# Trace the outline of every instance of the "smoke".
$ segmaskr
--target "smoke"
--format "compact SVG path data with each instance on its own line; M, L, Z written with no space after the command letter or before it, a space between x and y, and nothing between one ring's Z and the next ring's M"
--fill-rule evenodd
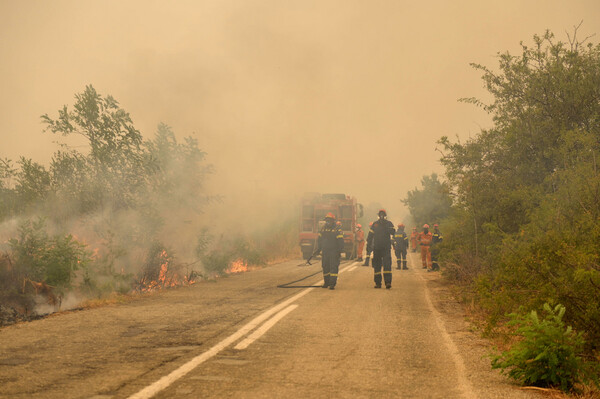
M180 256L193 254L192 238L202 224L214 236L270 230L274 223L297 217L298 198L305 192L339 192L355 196L362 204L379 203L388 210L389 219L398 224L408 213L400 201L425 175L441 171L434 142L441 136L465 136L490 122L485 112L456 102L456 98L485 95L477 74L470 69L469 62L493 63L497 51L518 49L518 43L548 28L559 32L585 18L584 30L600 24L600 12L594 0L566 6L558 1L524 3L516 0L492 4L475 1L412 3L395 1L345 2L331 0L238 2L233 0L160 2L136 1L81 2L64 0L51 2L7 2L0 4L0 34L8 39L0 43L3 58L0 62L0 107L7 117L0 119L3 142L0 156L16 159L21 154L48 165L53 141L60 140L76 146L84 144L72 138L61 138L40 132L39 116L72 102L74 94L91 82L102 94L112 94L129 113L146 140L151 138L159 121L169 124L179 139L194 136L215 170L204 186L207 194L222 196L204 207L201 215L188 216L172 209L162 215L165 221L159 232L161 241L170 242ZM132 216L122 215L124 234L130 229ZM88 228L98 223L91 217Z

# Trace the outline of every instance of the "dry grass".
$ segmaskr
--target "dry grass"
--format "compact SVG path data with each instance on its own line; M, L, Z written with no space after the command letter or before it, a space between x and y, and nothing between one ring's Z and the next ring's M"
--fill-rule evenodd
M124 294L112 293L109 297L103 298L87 299L81 303L81 308L86 309L90 309L97 308L109 305L122 304L131 302L137 299L132 295L128 294Z

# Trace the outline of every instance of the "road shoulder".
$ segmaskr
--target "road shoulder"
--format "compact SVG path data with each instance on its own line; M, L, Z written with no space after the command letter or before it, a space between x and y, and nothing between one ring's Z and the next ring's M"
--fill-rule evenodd
M465 309L456 299L447 283L439 273L423 273L422 275L430 294L430 298L441 319L448 334L460 353L466 368L466 373L469 380L478 397L539 398L546 397L540 393L522 390L519 385L513 382L496 370L492 370L489 356L493 351L493 346L491 342L482 337L473 324L467 321Z

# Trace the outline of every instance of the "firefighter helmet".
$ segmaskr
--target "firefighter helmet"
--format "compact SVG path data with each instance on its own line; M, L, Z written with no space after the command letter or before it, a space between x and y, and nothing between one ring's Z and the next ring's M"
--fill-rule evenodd
M386 217L387 215L387 214L386 210L382 208L382 210L381 208L378 212L378 215L382 213L383 212Z
M434 227L439 227L439 225L438 224L434 224Z
M328 218L335 220L336 219L335 215L331 212L328 212L325 217L325 219L329 219Z
M337 221L336 224L336 225L341 226L342 225L341 221Z
M356 228L357 227L358 228L362 228L362 225L361 224L357 224Z
M398 224L398 227L404 227L406 226L402 223Z
M373 224L373 222L370 222L369 224L370 228Z
M423 227L425 229L429 229L429 225L428 224L424 224Z

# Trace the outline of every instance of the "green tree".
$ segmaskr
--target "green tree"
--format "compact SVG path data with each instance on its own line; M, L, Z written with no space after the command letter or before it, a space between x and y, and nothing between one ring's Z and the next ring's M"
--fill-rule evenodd
M67 195L71 189L71 184L76 180L79 186L77 191L89 199L96 199L95 203L89 205L90 211L106 202L117 208L129 208L136 202L139 189L144 185L147 174L145 169L148 165L142 145L142 134L135 128L129 115L111 95L103 97L89 84L83 92L75 95L76 101L71 111L66 105L58 113L57 119L52 119L46 114L41 117L46 126L46 131L66 136L74 134L83 136L89 144L89 155L82 159L73 153L57 153L53 161L57 188ZM65 173L69 166L74 167L73 173Z
M144 142L148 155L148 162L151 166L152 173L150 175L148 188L154 195L158 196L165 206L172 207L184 207L190 210L199 211L204 204L212 198L204 193L204 183L208 174L213 173L213 167L205 162L206 153L199 149L197 140L192 137L186 137L182 143L178 142L171 128L163 123L159 123L154 139Z
M448 264L456 265L455 276L459 276L476 291L481 303L495 320L523 305L533 309L541 307L545 302L563 304L571 311L564 317L577 330L583 332L590 349L597 348L600 337L600 232L597 221L600 216L600 178L597 165L600 153L600 46L578 41L575 34L566 42L557 41L550 32L534 37L532 46L522 44L520 55L500 54L498 71L475 63L492 98L490 105L473 98L464 100L481 106L493 116L494 126L463 143L443 137L440 141L447 180L455 200L450 216L445 244Z
M0 222L15 212L18 201L17 194L13 187L12 180L15 178L17 171L12 165L12 161L6 158L4 159L0 159Z
M422 189L416 188L408 192L406 198L402 201L408 208L415 222L419 225L427 223L439 222L448 216L452 202L452 199L447 184L438 180L438 175L434 173L429 176L424 176L421 181Z
M51 180L50 173L41 165L29 159L21 157L19 161L20 169L16 175L17 181L15 189L22 206L28 206L42 201L46 199L51 190Z

